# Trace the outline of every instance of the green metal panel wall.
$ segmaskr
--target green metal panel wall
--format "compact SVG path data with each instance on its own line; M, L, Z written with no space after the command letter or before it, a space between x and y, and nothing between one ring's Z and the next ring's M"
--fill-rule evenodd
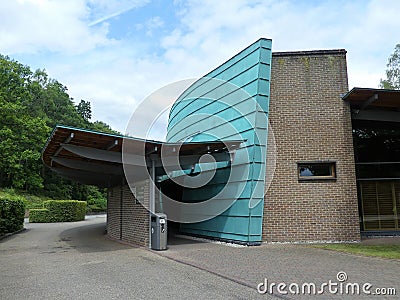
M183 194L183 202L193 202L207 200L210 195L216 195L222 188L227 191L220 196L222 202L226 198L237 198L233 205L223 213L206 221L195 223L181 224L181 231L189 233L250 243L261 241L263 208L268 118L271 56L271 40L265 39L260 39L226 62L209 73L204 77L226 81L233 85L242 88L246 93L236 91L232 92L232 85L224 95L224 86L216 87L215 82L208 82L206 78L195 83L182 94L172 107L170 112L167 137L168 142L184 141L190 138L191 141L228 140L239 139L247 141L236 151L234 162L231 166L220 164L216 176L206 185L197 189L185 188ZM236 167L233 177L227 185L226 180L232 170ZM192 97L203 93L204 97ZM213 99L212 95L217 95L217 100ZM213 94L214 89L219 91Z

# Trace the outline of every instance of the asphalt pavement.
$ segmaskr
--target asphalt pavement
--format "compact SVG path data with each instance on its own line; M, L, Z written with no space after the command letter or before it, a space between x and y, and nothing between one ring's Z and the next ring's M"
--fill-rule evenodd
M170 239L168 251L151 251L147 249L124 245L110 240L104 235L105 225L105 216L92 216L81 222L44 224L25 224L27 230L0 241L0 299L180 299L399 299L400 287L400 260L396 260L366 257L313 248L306 245L280 244L265 244L253 247L244 247L179 236ZM370 282L370 296L362 292L358 294L345 293L346 284L357 284L361 287ZM397 295L377 295L376 288L394 288ZM303 284L316 284L317 293L301 292ZM343 287L343 291L330 292L325 284L331 282ZM257 285L262 292L267 286L272 289L263 294L257 293ZM287 284L281 293L277 287L280 283ZM321 286L325 287L322 294L317 294ZM296 286L300 286L300 292L294 294Z
M142 248L135 248L117 243L106 238L104 234L105 224L105 217L92 217L86 221L70 223L36 224L25 224L27 230L21 233L5 239L0 242L0 300L31 299L216 299L251 299L257 296L257 292L253 289L241 285L205 271L183 264L174 261Z

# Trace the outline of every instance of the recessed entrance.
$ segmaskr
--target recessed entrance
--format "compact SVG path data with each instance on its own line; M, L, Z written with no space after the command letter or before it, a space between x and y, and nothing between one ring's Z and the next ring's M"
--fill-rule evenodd
M400 123L396 122L389 122L365 120L353 120L353 126L356 168L359 194L360 225L362 231L388 231L399 230L400 194Z
M357 180L361 231L367 234L400 234L400 213L400 91L355 88L342 99L349 102L352 110L353 138Z

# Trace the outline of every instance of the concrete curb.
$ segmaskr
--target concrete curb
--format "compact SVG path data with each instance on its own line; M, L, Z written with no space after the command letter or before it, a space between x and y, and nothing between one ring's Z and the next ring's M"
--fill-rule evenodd
M2 236L0 236L0 241L1 241L16 234L23 232L27 230L26 228L23 228L19 230L11 233L8 233Z

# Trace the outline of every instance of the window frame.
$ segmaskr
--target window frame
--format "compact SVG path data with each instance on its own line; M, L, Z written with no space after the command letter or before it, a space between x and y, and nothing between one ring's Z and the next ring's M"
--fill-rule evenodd
M336 181L337 179L337 166L336 161L299 161L301 162L297 162L297 174L298 180L299 182L304 181ZM300 172L300 168L309 165L307 166L314 165L329 165L330 175L316 176L301 176Z

